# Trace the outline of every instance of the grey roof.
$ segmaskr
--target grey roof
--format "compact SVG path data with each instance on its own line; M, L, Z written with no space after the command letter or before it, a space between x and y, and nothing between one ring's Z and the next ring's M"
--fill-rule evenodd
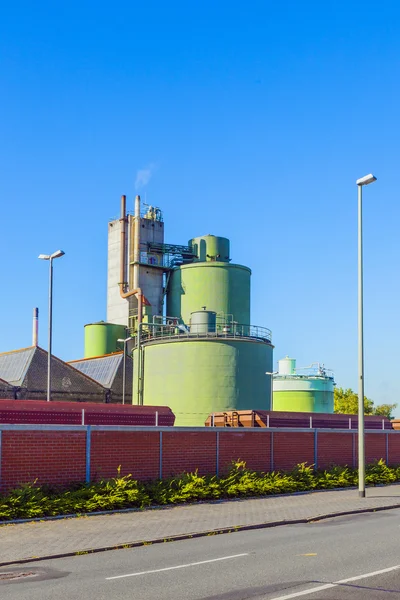
M78 361L71 361L69 364L86 375L99 383L106 388L111 388L119 366L123 358L123 352L110 355L89 359L85 359Z
M34 355L36 347L31 347L19 350L3 353L0 354L0 378L3 379L13 385L20 386L24 380L27 371Z

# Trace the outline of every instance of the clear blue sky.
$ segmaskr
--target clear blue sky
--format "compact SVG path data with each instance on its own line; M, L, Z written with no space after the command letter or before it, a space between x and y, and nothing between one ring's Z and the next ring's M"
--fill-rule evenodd
M318 360L334 370L338 386L357 388L357 178L373 171L379 180L364 192L366 393L377 403L399 401L396 365L399 359L399 212L397 175L399 171L400 5L397 1L252 1L244 3L219 1L133 2L27 2L16 0L3 6L0 22L1 127L0 131L1 263L1 322L0 351L31 345L31 309L38 305L41 311L40 342L46 348L48 268L37 256L62 248L67 255L55 263L54 353L66 361L83 355L83 325L106 317L106 249L108 220L118 215L120 194L126 193L132 209L136 176L141 169L150 169L151 177L139 192L164 210L167 242L184 243L192 236L208 233L230 237L233 261L252 267L252 323L272 328L276 360L287 354L297 358L299 367Z

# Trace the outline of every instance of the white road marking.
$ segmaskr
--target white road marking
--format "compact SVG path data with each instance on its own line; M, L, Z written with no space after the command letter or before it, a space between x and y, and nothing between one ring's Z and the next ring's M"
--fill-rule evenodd
M276 597L270 599L272 600L289 600L329 589L336 587L343 584L368 578L400 569L400 564L392 567L356 576L344 579L331 583L301 591L286 595Z
M207 560L185 564L164 568L159 569L151 570L129 574L116 576L106 578L106 580L113 580L123 578L138 576L156 573L179 569L201 565L216 562L247 556L250 555L247 553L240 554L222 557L214 559Z

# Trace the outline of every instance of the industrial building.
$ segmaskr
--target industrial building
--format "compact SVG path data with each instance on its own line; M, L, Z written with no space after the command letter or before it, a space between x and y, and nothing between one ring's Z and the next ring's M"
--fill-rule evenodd
M0 383L1 387L8 386L8 396L7 390L1 392L3 398L38 400L46 400L47 394L47 352L38 346L30 347L0 354L0 378L4 380L4 384ZM108 402L109 391L96 381L54 356L52 356L52 400L70 400L90 402Z
M269 328L251 325L250 267L232 262L229 239L209 234L190 239L186 245L166 242L164 238L164 218L160 208L141 204L140 197L136 195L133 214L127 210L126 197L122 195L120 218L108 223L107 321L86 324L84 330L84 358L66 363L53 356L51 398L55 400L123 403L140 406L168 406L176 416L176 425L203 426L210 415L231 415L230 426L234 425L236 412L279 411L288 412L333 413L334 376L319 365L314 364L307 370L296 369L296 360L287 357L279 361L279 372L273 373L273 345ZM3 398L46 400L47 352L37 345L38 312L34 309L33 347L0 354L0 391Z
M185 245L166 243L164 239L164 225L163 214L159 208L148 206L142 211L140 197L136 196L134 215L127 213L126 196L121 197L121 217L108 224L108 238L107 323L88 324L85 328L85 358L109 353L121 348L118 341L127 336L133 337L133 348L127 348L133 359L133 403L140 405L164 404L170 407L176 416L176 425L203 425L210 412L243 409L269 409L271 402L271 387L265 373L271 371L273 348L270 329L251 325L250 310L250 285L251 271L249 267L231 262L229 239L209 234L193 238Z
M133 373L132 360L129 356L125 356L125 378L124 375L124 359L122 351L112 354L108 354L104 356L83 359L71 361L68 364L98 383L104 388L109 395L109 401L115 403L123 403L123 383L125 379L125 402L132 405L132 383Z

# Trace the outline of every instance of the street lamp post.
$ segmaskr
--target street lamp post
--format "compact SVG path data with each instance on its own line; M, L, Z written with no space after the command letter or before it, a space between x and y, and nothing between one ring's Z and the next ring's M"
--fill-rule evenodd
M122 404L125 404L126 388L126 355L127 357L126 348L128 342L133 340L135 338L131 337L129 337L125 339L120 339L116 340L120 343L123 343L123 375L122 388L123 386L122 395Z
M365 497L365 453L364 408L364 353L363 330L363 252L362 209L362 187L376 181L376 177L370 174L357 180L356 183L358 187L358 473L359 483L358 488L360 497Z
M61 250L59 250L50 255L40 254L38 258L44 260L49 260L49 305L48 328L48 358L47 381L47 401L50 402L51 400L51 369L52 347L52 303L53 281L53 260L57 258L62 257L65 253Z
M273 410L273 376L276 374L278 374L278 370L277 372L265 372L265 374L271 377L271 403L270 410Z

